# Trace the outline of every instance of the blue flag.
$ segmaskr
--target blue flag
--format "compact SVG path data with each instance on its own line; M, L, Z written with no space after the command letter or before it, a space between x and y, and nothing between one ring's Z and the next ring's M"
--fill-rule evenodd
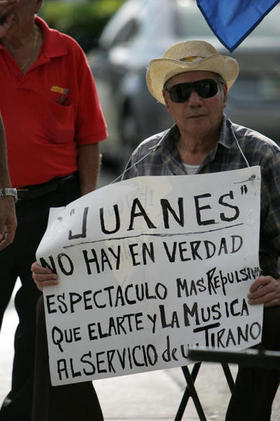
M233 51L253 30L270 11L280 0L196 0L198 6L205 18L209 26L221 42L228 50Z

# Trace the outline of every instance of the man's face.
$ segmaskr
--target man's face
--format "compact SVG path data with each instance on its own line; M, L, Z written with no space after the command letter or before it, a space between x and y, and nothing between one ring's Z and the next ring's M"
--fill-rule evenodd
M204 98L201 96L193 89L188 99L184 102L173 102L169 94L165 89L163 92L167 109L170 113L181 132L197 134L203 136L214 133L218 130L220 126L227 97L227 88L222 86L218 82L218 90L215 95L208 98ZM194 71L192 72L186 72L175 76L170 79L167 84L167 89L170 90L170 88L178 84L195 82L206 79L211 79L217 82L219 77L214 73L206 71Z

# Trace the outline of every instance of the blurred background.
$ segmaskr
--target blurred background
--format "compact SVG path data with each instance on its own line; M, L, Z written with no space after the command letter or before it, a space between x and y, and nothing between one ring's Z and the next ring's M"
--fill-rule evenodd
M77 40L86 53L90 49L98 45L98 40L105 25L109 20L126 0L44 0L43 4L40 11L40 15L47 21L48 25L72 36Z
M223 54L232 55L218 40L208 26L194 0L67 0L61 1L45 0L42 10L42 15L49 25L73 36L80 44L86 53L97 85L99 95L109 130L109 137L102 145L104 165L119 171L125 164L132 150L145 138L168 127L172 122L164 106L156 102L146 89L145 74L148 63L152 58L159 57L171 45L182 40L193 39L203 39L209 41ZM271 11L257 27L240 45L232 54L240 63L240 76L230 92L226 113L233 121L257 130L280 143L279 119L280 91L280 4Z

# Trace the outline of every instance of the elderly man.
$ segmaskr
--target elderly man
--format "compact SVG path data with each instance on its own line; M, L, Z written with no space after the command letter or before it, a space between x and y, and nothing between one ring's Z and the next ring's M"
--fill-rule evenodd
M30 421L31 417L35 329L35 312L37 300L40 294L33 282L30 271L30 265L35 259L35 252L47 225L49 207L62 206L93 190L96 186L99 169L99 142L107 137L106 126L98 98L94 81L84 53L78 44L72 38L48 27L45 21L37 16L43 0L0 0L0 107L6 131L9 170L12 184L18 191L18 200L16 207L18 226L14 242L0 253L0 324L18 277L22 285L16 294L15 305L20 320L15 335L15 353L12 378L12 388L2 406L0 413L0 420ZM92 394L92 402L96 401L96 396Z
M252 284L248 298L249 305L261 304L265 305L263 328L262 347L271 350L280 350L280 283L277 264L280 251L280 149L273 141L252 130L233 123L224 115L228 92L238 76L238 63L231 57L220 55L210 43L200 41L190 41L177 44L169 48L162 58L152 60L147 71L147 87L156 100L166 105L175 122L174 126L143 141L134 152L123 174L123 178L128 178L151 175L178 175L199 174L232 170L256 165L260 166L262 175L261 198L260 262L263 274ZM277 370L248 369L240 368L232 398L227 413L227 421L266 421L270 419L271 407L279 382L279 374ZM59 281L48 270L40 268L38 264L32 266L34 279L39 288Z

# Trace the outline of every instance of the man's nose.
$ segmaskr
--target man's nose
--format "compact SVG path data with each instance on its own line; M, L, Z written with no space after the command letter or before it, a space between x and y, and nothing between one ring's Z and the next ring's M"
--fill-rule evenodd
M201 105L202 101L202 99L198 93L193 89L190 94L190 96L188 100L188 104L191 106L196 106Z

